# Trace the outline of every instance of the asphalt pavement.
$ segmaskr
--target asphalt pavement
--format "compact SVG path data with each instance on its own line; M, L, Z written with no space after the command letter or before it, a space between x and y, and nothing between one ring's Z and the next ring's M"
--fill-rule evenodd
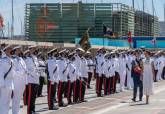
M36 110L37 114L165 114L165 81L161 81L154 84L155 86L155 94L150 98L150 102L147 106L145 103L145 97L144 97L142 102L133 102L131 101L132 95L132 90L129 90L122 92L110 95L111 96L97 97L96 98L95 89L95 84L93 81L92 85L92 89L88 89L86 93L86 100L88 100L88 102L81 103L67 106L68 107L61 108L58 110L52 111L48 110L47 102L46 87L45 85L43 91L44 97L37 98L36 105ZM22 105L23 107L21 107L20 114L26 114L27 107ZM8 114L12 114L10 109L10 113ZM66 98L65 101L66 103ZM21 103L22 104L22 100Z

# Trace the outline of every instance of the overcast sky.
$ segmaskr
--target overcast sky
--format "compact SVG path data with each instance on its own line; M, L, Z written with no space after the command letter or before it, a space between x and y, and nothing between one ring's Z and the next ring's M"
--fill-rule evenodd
M14 0L14 15L15 17L14 22L15 30L14 32L16 35L21 34L21 22L24 23L24 16L25 4L28 3L36 3L40 2L45 3L49 3L66 2L75 2L80 1L89 3L94 2L99 2L114 3L121 2L130 5L132 5L132 0ZM7 23L11 24L11 0L0 0L0 14L4 17L5 23L5 27L7 28ZM154 14L158 16L160 21L164 20L164 6L165 0L154 0L154 5L156 10ZM153 0L145 0L145 11L149 13L152 13L151 5L152 7L151 1ZM141 9L142 11L142 0L133 0L135 1L135 5L136 9ZM7 29L5 31L6 35L7 33Z

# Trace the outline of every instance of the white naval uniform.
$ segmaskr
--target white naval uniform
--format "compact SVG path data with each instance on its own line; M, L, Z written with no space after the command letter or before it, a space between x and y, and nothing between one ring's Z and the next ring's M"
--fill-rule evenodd
M156 57L154 58L153 65L154 65L154 69L155 71L158 71L159 64L158 64L158 58ZM159 81L158 77L158 78L156 73L154 75L156 79L154 80ZM156 74L156 75L155 75Z
M20 104L21 98L22 98L26 83L27 83L27 72L26 65L24 61L21 57L15 56L13 60L15 74L14 72L14 95L12 101L12 114L19 114Z
M126 69L127 75L127 85L128 89L132 89L133 87L133 80L131 76L132 65L132 61L133 59L131 55L128 55L126 58L127 63L127 67L129 68Z
M59 81L63 82L67 82L68 78L67 80L68 70L68 65L65 60L64 58L59 58L61 59L57 60L57 62L59 69ZM64 71L65 69L65 73Z
M36 56L32 55L32 57L27 57L25 60L25 61L27 68L29 75L28 73L27 79L28 83L37 84L39 84L39 76L40 78L39 71L39 67L38 69L39 65L38 60Z
M98 73L98 76L101 77L102 75L103 73L104 75L104 65L105 61L104 54L100 54L100 52L96 57L97 64L96 65L96 73Z
M27 110L28 114L32 114L35 110L35 102L38 90L39 80L40 76L39 71L39 65L37 57L35 55L31 55L31 56L26 58L25 61L27 68L28 74L27 78L28 82L28 104L27 108L28 106Z
M104 74L106 78L109 78L110 76L109 72L110 70L110 60L109 59L105 59L104 68Z
M48 65L49 79L48 80L52 82L58 83L59 81L59 68L55 58L49 58L47 61ZM56 70L54 73L55 68Z
M88 65L87 61L83 56L81 59L80 72L80 77L83 78L88 78Z
M14 88L13 80L14 78L14 72L13 68L14 68L13 64L12 59L6 56L7 57L3 57L0 61L0 72L1 70L0 75L0 113L3 114L8 114L9 112L9 107L11 99L12 91ZM9 70L11 66L11 71L8 74L6 78L4 78L5 75ZM11 65L11 63L12 64L12 68Z
M110 77L114 77L115 76L114 63L113 59L109 59L108 63L109 61L109 66L110 68L108 72L109 76Z
M164 57L160 56L157 61L158 63L158 71L157 76L156 76L158 81L163 79L162 78L161 76L163 71L164 63L163 58Z
M119 74L119 65L120 67L119 62L119 58L115 57L114 59L113 57L114 64L114 68L115 72L118 72Z
M46 73L45 72L46 68L46 64L45 63L43 60L39 59L38 61L39 65L39 73L41 77L46 78Z
M79 55L75 54L74 58L75 56L75 59L74 64L76 68L77 76L77 78L78 80L81 74L81 67L80 69L81 63L81 57L80 59Z
M76 68L73 63L72 61L71 63L69 63L68 67L68 71L69 79L71 82L72 84L75 80L76 82L77 73L76 72Z
M119 68L120 82L120 91L123 91L125 87L126 71L126 59L122 57L119 57Z
M88 58L87 57L88 68L88 72L89 72L93 73L94 71L94 63L92 59ZM92 67L92 65L93 65L93 66Z

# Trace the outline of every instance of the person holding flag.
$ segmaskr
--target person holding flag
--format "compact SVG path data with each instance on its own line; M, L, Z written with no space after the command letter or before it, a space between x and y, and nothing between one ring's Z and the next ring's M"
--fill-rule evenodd
M156 49L156 37L153 37L152 41L151 42Z
M128 39L129 47L132 48L132 45L131 45L133 41L132 38L132 34L130 30L128 33Z

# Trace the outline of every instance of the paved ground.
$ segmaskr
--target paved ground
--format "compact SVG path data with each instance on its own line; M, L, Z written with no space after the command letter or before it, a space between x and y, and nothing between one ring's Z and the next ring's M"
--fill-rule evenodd
M101 98L97 98L95 92L94 88L87 91L86 100L87 98L88 102L84 103L77 104L68 106L64 108L60 108L59 110L55 111L49 111L47 108L46 92L44 88L44 91L45 97L39 98L37 100L36 106L36 110L38 114L165 114L165 81L162 81L155 84L155 95L152 96L150 102L149 106L145 104L145 97L143 102L137 102L133 103L130 99L132 98L132 91L126 91L121 93L117 93L113 95L107 96ZM26 114L26 107L22 107L24 108L21 108L20 114ZM11 114L11 110L10 113Z

